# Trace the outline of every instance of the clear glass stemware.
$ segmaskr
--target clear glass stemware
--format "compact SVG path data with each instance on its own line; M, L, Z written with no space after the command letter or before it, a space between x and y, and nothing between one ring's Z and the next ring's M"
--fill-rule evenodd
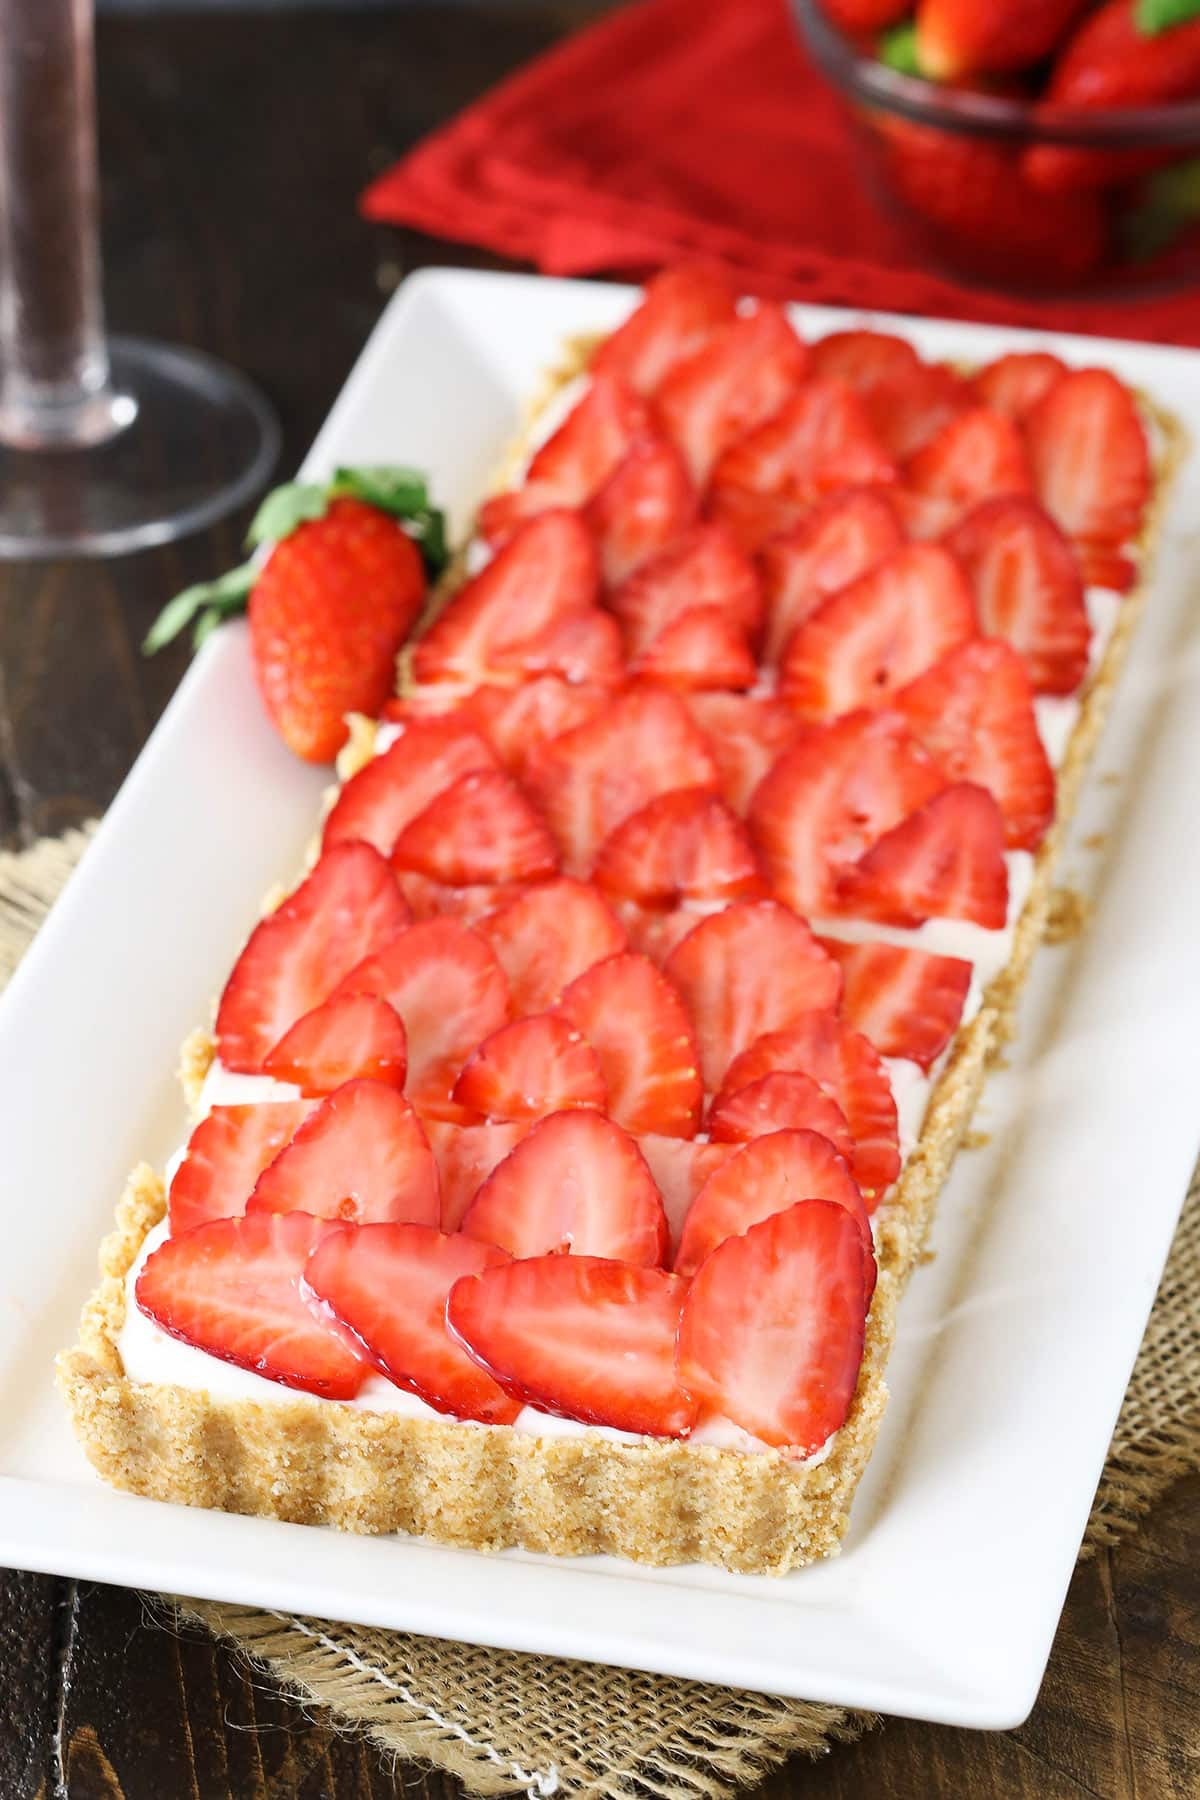
M279 428L268 404L248 380L204 353L135 338L105 336L99 238L92 0L0 0L0 557L116 554L180 537L236 508L264 485L279 453Z

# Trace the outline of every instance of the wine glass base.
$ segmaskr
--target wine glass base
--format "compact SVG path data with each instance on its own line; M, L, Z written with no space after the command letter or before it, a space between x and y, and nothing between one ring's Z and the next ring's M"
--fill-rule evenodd
M107 440L87 448L26 450L0 445L0 560L82 556L113 556L171 541L209 524L245 503L264 487L279 455L280 433L274 413L259 391L240 374L201 352L120 336L110 339L111 391L126 424Z

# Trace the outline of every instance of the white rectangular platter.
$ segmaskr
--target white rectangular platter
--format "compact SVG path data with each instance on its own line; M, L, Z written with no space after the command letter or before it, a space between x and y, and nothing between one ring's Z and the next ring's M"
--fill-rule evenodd
M242 626L222 631L198 658L108 815L94 845L0 1004L0 1136L6 1240L0 1271L0 1560L13 1565L593 1660L976 1727L1019 1723L1036 1695L1106 1447L1159 1278L1200 1135L1193 1028L1200 996L1200 832L1195 797L1200 761L1200 462L1190 459L1174 492L1152 594L1066 857L1065 876L1095 898L1095 918L1080 941L1039 957L1008 1069L992 1077L983 1105L989 1148L960 1156L934 1228L935 1259L914 1276L891 1369L892 1405L841 1558L780 1580L509 1554L498 1557L168 1506L109 1491L85 1465L50 1381L53 1353L70 1342L126 1169L141 1156L162 1157L184 1131L183 1106L171 1076L180 1039L206 1012L268 885L297 865L323 780L279 745L256 702ZM412 277L390 305L305 465L313 476L340 462L406 461L425 468L460 530L540 373L566 335L610 327L629 306L629 290L596 284L438 270ZM975 362L1034 341L1078 364L1105 363L1174 410L1200 441L1200 356L1183 350L898 319L926 354ZM850 314L798 307L796 324L808 336L847 324Z

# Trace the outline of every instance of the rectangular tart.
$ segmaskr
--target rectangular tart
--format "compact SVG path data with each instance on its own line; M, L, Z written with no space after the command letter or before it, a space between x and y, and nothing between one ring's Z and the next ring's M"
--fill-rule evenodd
M1154 486L1137 551L1137 578L1087 679L1058 768L1054 819L1038 846L1003 966L988 975L979 1005L938 1060L915 1142L873 1218L878 1277L867 1318L861 1366L847 1415L822 1452L802 1460L781 1451L587 1429L560 1433L336 1402L259 1383L263 1394L134 1377L125 1367L121 1347L134 1270L166 1213L165 1180L146 1164L133 1171L101 1253L101 1285L84 1310L78 1344L59 1358L58 1379L81 1443L97 1471L114 1485L153 1498L369 1533L405 1532L476 1550L521 1548L561 1555L609 1553L656 1565L700 1561L750 1573L782 1573L838 1552L855 1490L876 1441L887 1398L885 1374L898 1304L926 1240L937 1199L968 1127L992 1057L1010 1034L1018 996L1050 915L1056 860L1149 584L1152 534L1182 444L1175 424L1143 397L1138 401L1155 454ZM185 1045L183 1079L195 1107L217 1050L212 1036L201 1031ZM528 464L530 443L547 438L546 417L562 418L554 401L504 465L506 489ZM359 720L339 771L350 776L374 753L376 727ZM465 555L440 605L465 577Z

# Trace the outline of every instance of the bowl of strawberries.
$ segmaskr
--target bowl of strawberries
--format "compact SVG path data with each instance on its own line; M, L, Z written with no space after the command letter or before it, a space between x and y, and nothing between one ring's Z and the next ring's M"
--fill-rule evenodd
M847 101L865 172L880 202L925 258L974 283L1027 291L1145 292L1183 284L1200 276L1200 0L791 0L810 55Z

